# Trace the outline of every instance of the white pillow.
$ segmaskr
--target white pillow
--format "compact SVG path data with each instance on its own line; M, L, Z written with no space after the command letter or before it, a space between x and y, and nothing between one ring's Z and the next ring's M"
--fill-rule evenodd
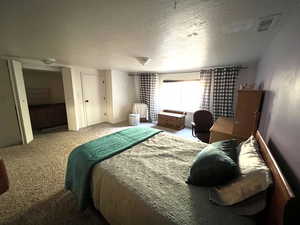
M257 142L253 136L252 136L247 140L239 145L239 152L238 161L241 175L230 183L229 184L212 188L210 192L210 200L220 205L232 205L238 203L255 195L260 192L264 191L269 187L272 182L271 174L269 169L266 165L259 152L259 148Z

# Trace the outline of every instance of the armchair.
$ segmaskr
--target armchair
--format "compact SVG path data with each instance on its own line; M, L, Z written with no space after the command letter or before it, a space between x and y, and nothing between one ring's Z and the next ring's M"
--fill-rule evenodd
M202 141L206 143L210 142L209 141L210 133L210 131L209 131L213 124L213 118L212 113L206 110L199 110L194 113L192 125L192 135Z

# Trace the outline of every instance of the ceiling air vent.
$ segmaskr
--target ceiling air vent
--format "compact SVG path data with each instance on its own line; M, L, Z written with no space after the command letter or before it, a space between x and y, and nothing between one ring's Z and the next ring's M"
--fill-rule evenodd
M275 14L260 18L258 23L257 30L259 32L267 31L274 27L274 26L278 24L281 14L279 13L277 14Z

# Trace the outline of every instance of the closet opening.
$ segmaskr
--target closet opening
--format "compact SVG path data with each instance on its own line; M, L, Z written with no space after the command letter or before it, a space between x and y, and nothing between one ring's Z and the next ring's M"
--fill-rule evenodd
M32 130L34 135L43 133L64 131L68 130L67 119L64 90L63 82L62 73L61 71L53 71L33 69L29 69L23 68L23 73L25 88L27 99Z

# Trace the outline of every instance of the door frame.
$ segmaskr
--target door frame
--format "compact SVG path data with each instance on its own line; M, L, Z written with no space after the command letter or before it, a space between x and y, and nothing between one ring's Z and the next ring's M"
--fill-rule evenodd
M20 66L22 70L23 70L22 64L21 62L14 60L8 60L8 64L10 79L16 107L16 109L18 120L19 127L23 144L27 144L31 142L33 139L33 135L28 105L23 74L23 71L22 71L22 75L21 75L19 80L17 79L16 72L17 66ZM25 103L25 108L21 105Z
M62 67L61 72L62 72L63 84L65 99L66 110L67 116L68 130L73 131L78 131L80 128L78 121L78 114L77 116L78 111L78 107L76 101L76 96L74 80L74 75L73 77L71 68L66 67Z
M48 71L57 71L61 72L63 84L65 99L67 117L68 129L78 131L76 116L71 116L70 111L72 111L72 115L76 113L74 106L74 94L73 92L74 86L72 82L69 86L67 83L65 78L66 76L70 77L71 81L72 79L71 69L67 67L48 66L34 65L27 65L18 60L12 59L7 59L12 89L15 101L19 127L22 138L22 144L28 144L31 140L26 137L25 131L26 127L24 125L26 122L28 125L28 116L24 115L20 108L21 100L18 91L18 82L16 82L16 78L14 74L15 73L14 62L20 63L23 69L41 70ZM66 92L72 92L71 99L67 98ZM32 132L30 117L29 116L30 127ZM27 107L28 107L27 98L26 100ZM24 77L22 75L23 81L24 83Z
M96 76L96 74L91 74L80 72L80 76L81 92L82 94L81 95L82 99L81 97L82 102L83 116L82 118L84 118L83 123L83 127L87 127L88 126L87 115L86 106L84 96L83 80L83 77L88 75L91 76Z

